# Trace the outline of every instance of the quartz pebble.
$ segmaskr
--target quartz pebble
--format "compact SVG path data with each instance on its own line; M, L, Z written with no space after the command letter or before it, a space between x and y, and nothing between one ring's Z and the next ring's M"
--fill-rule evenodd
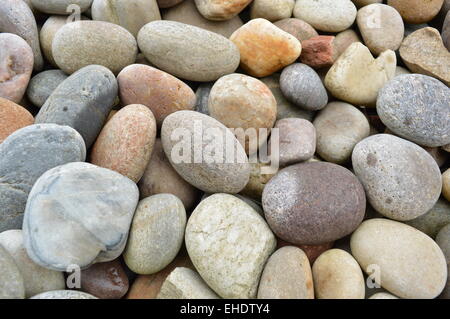
M252 0L235 0L231 1L227 0L195 0L196 5L200 13L207 19L216 21L228 20L234 17L240 13Z
M27 91L27 96L34 105L38 107L42 107L45 103L48 98L61 83L68 77L63 71L59 70L48 70L37 74L33 77L29 83Z
M19 105L14 103L11 101L0 97L0 144L10 135L16 131L26 126L34 124L34 117L26 109Z

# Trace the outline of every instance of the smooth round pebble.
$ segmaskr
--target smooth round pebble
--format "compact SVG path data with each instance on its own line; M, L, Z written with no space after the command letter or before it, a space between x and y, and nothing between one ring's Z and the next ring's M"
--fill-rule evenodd
M352 44L356 42L362 42L362 41L357 33L352 29L348 29L346 30L341 32L337 34L336 35L333 42L333 46L336 52L335 53L336 57L338 57Z
M13 258L6 249L4 249L0 244L0 269L2 270L0 273L0 299L25 299L25 291L23 278L18 267Z
M435 238L440 229L446 225L450 223L450 202L444 199L445 198L440 198L432 208L428 212L421 216L417 218L404 222L407 224L421 231L431 237Z
M45 103L48 98L61 83L68 77L63 71L59 70L48 70L37 74L32 78L28 86L26 94L28 98L34 105L38 107L42 107Z
M450 169L448 169L443 173L442 178L443 185L442 188L442 194L450 203Z
M262 18L266 19L270 21L276 21L287 18L291 18L295 4L295 0L253 0L250 11L250 19Z
M387 0L387 4L391 6L397 10L401 15L403 19L406 23L417 24L425 23L433 19L439 12L443 4L444 0L429 0L425 1L421 0Z
M32 297L29 299L97 299L99 298L93 296L93 295L83 292L74 290L57 290L55 291L50 291L39 294Z
M250 175L249 180L245 187L240 193L251 198L259 202L261 201L262 194L265 186L273 176L277 173L278 169L271 167L270 163L263 163L259 161L256 163L250 163Z
M292 35L296 38L301 42L317 36L319 35L315 29L311 25L304 21L300 19L292 18L287 18L274 22L274 25L284 31Z
M93 0L31 0L31 5L32 3L33 8L41 12L49 14L68 15L72 12L69 9L69 5L76 5L79 9L81 13L89 9L91 5Z
M436 242L439 246L444 254L445 257L447 262L447 273L450 273L450 224L444 226L439 232L436 237ZM446 285L439 298L444 299L450 299L450 277L447 277L447 281Z
M399 299L399 298L391 294L382 292L378 292L380 293L376 293L367 299Z
M197 8L202 15L207 19L215 21L229 20L239 14L248 5L253 1L251 0L235 0L231 1L227 0L195 0Z
M16 131L26 126L34 124L34 118L28 110L17 104L9 100L0 97L0 144L10 135Z

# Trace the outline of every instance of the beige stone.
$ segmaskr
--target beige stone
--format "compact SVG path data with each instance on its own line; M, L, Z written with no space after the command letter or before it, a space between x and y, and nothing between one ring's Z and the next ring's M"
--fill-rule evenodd
M266 19L270 21L276 21L287 18L291 18L295 4L295 0L253 0L251 6L250 15L251 19L262 18Z
M406 23L414 24L418 24L425 23L433 19L439 12L443 4L444 0L388 0L387 3L390 6L394 7L401 15L403 19Z
M362 42L358 34L352 29L348 29L346 30L341 32L336 35L333 44L335 48L336 52L336 56L339 57L352 43L357 42Z
M448 169L443 173L442 178L443 184L442 189L442 193L445 198L449 201L450 201L450 169Z
M234 1L226 0L195 0L196 5L199 11L206 19L213 20L217 21L228 20L234 17L244 10L246 6L250 4L252 0L232 0Z
M250 163L251 170L250 173L250 177L248 182L245 187L241 192L242 194L250 197L258 201L261 201L262 194L265 186L269 181L277 172L277 170L273 171L270 170L270 164L258 162L259 163ZM271 172L269 173L265 173L264 170Z
M378 292L380 293L376 293L369 298L370 299L399 299L399 298L391 294L382 292Z

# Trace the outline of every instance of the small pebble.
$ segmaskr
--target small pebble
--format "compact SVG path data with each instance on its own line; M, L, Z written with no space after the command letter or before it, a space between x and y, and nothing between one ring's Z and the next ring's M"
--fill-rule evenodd
M376 293L369 298L370 299L399 299L399 298L393 295L388 293L380 292L381 293Z
M450 223L450 202L442 198L440 198L432 208L428 212L421 216L417 218L404 222L407 224L421 231L431 237L435 238L440 229L446 225Z
M287 18L274 22L274 25L286 32L292 35L301 42L317 36L319 35L315 29L311 25L304 21L300 19L292 18Z
M242 195L248 196L254 200L261 201L263 191L265 186L274 175L275 175L276 171L268 174L263 172L263 168L267 168L271 165L268 163L256 162L258 163L250 163L250 175L249 180L245 187L241 192Z
M334 43L335 37L333 36L318 36L302 41L302 52L300 57L300 61L305 64L312 67L317 69L327 67L331 67L334 63L338 56L338 52L335 47Z
M436 237L436 242L439 246L444 254L445 257L447 262L447 273L450 273L450 224L444 226L439 232ZM450 299L450 277L447 277L447 281L446 285L439 298L444 299Z
M248 5L253 1L251 0L235 0L231 1L227 0L195 0L196 5L200 13L207 19L215 21L229 20L239 14Z
M13 258L6 249L5 249L0 244L0 269L2 270L0 273L0 299L25 299L25 291L23 278L18 267Z
M45 103L48 98L61 83L68 77L63 71L59 70L48 70L37 74L32 78L28 86L27 92L27 96L34 105L38 107L42 107Z
M251 7L250 14L251 19L263 18L272 22L287 18L291 18L295 4L295 0L253 0Z
M445 198L450 202L450 169L448 169L443 173L442 178L443 184L442 189L442 193Z
M0 144L10 135L16 131L26 126L34 124L34 117L30 114L28 110L19 105L14 103L11 101L0 97Z

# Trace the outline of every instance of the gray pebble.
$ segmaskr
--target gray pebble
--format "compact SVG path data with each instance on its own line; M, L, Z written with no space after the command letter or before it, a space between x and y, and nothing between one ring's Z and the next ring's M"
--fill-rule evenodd
M214 82L208 82L202 84L197 88L196 95L196 102L197 100L194 110L196 111L204 114L209 115L208 102L211 90L214 84Z
M1 244L0 246L0 299L24 299L25 295L24 282L21 274L19 269L16 264L13 258L6 249L5 250Z
M68 77L63 71L59 70L50 70L39 73L32 78L28 86L27 91L27 95L29 99L35 106L40 107L42 106L57 87L60 84Z
M440 198L436 203L427 213L419 217L405 223L423 232L429 236L435 238L440 229L446 225L450 223L450 202L443 198Z

